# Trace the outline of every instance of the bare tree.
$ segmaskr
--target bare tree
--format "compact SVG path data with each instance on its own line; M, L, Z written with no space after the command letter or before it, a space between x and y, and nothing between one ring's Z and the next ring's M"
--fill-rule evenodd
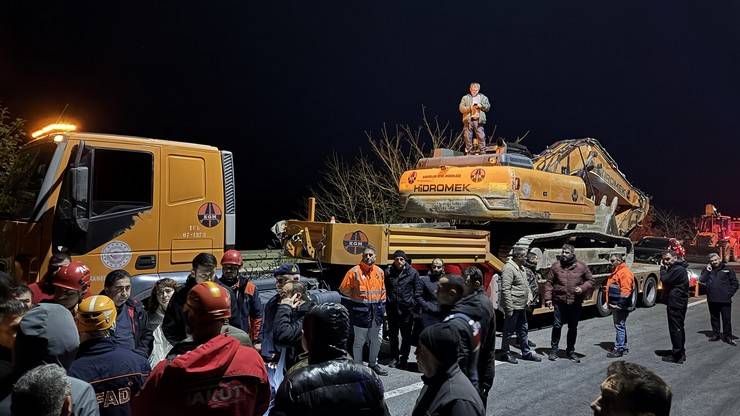
M397 125L392 128L385 126L377 133L366 132L370 153L362 153L350 162L335 153L327 159L325 169L322 173L322 181L311 190L311 194L317 198L317 220L328 221L333 215L338 221L354 223L392 223L405 221L400 215L400 197L398 189L398 180L403 172L414 168L420 158L429 156L429 152L435 148L447 148L460 151L463 143L461 133L450 129L449 123L441 124L436 117L431 123L423 110L422 124L415 128L405 125Z
M684 238L687 236L693 237L694 233L692 224L690 220L680 217L669 210L665 210L658 208L654 208L654 229L658 230L663 236L668 237Z

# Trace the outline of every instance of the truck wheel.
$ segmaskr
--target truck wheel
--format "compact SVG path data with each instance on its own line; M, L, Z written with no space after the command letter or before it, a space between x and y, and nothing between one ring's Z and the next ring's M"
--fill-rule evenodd
M657 297L657 283L655 277L649 276L645 281L643 285L643 289L641 297L641 306L646 307L651 307L655 305Z
M600 287L597 295L596 304L596 308L598 316L605 317L611 315L612 312L608 305L604 300L604 296L605 294L603 285L602 287Z

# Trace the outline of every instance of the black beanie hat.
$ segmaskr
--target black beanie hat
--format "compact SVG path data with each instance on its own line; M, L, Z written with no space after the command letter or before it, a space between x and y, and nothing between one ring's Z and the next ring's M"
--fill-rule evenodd
M426 328L419 336L419 342L424 345L429 352L434 355L445 370L457 362L458 357L457 353L460 340L457 332L452 326L447 323L439 323Z

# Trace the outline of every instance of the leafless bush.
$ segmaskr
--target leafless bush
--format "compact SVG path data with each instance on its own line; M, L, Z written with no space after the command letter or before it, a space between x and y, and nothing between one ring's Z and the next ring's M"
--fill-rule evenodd
M435 118L431 123L423 111L422 125L413 128L408 125L397 125L391 129L385 126L377 133L366 132L370 149L370 153L362 153L349 162L340 155L333 154L327 159L325 169L322 173L322 181L313 188L311 192L317 199L317 220L328 221L333 215L339 222L362 223L396 223L405 220L399 215L400 207L400 197L397 182L403 172L414 168L420 158L429 156L432 149L441 147L456 150L461 150L463 140L460 132L451 130L448 123L443 125Z

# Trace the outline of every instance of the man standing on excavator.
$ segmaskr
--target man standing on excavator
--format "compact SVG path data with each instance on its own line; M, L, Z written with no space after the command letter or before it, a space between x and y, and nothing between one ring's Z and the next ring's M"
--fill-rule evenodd
M474 133L478 141L478 147L475 153L484 153L486 148L484 126L486 123L486 114L490 109L489 99L484 95L479 93L480 89L480 84L476 82L472 82L469 88L470 93L462 97L461 101L459 105L459 110L462 114L463 122L463 134L465 141L465 154L469 154L474 151L473 144L473 135Z

